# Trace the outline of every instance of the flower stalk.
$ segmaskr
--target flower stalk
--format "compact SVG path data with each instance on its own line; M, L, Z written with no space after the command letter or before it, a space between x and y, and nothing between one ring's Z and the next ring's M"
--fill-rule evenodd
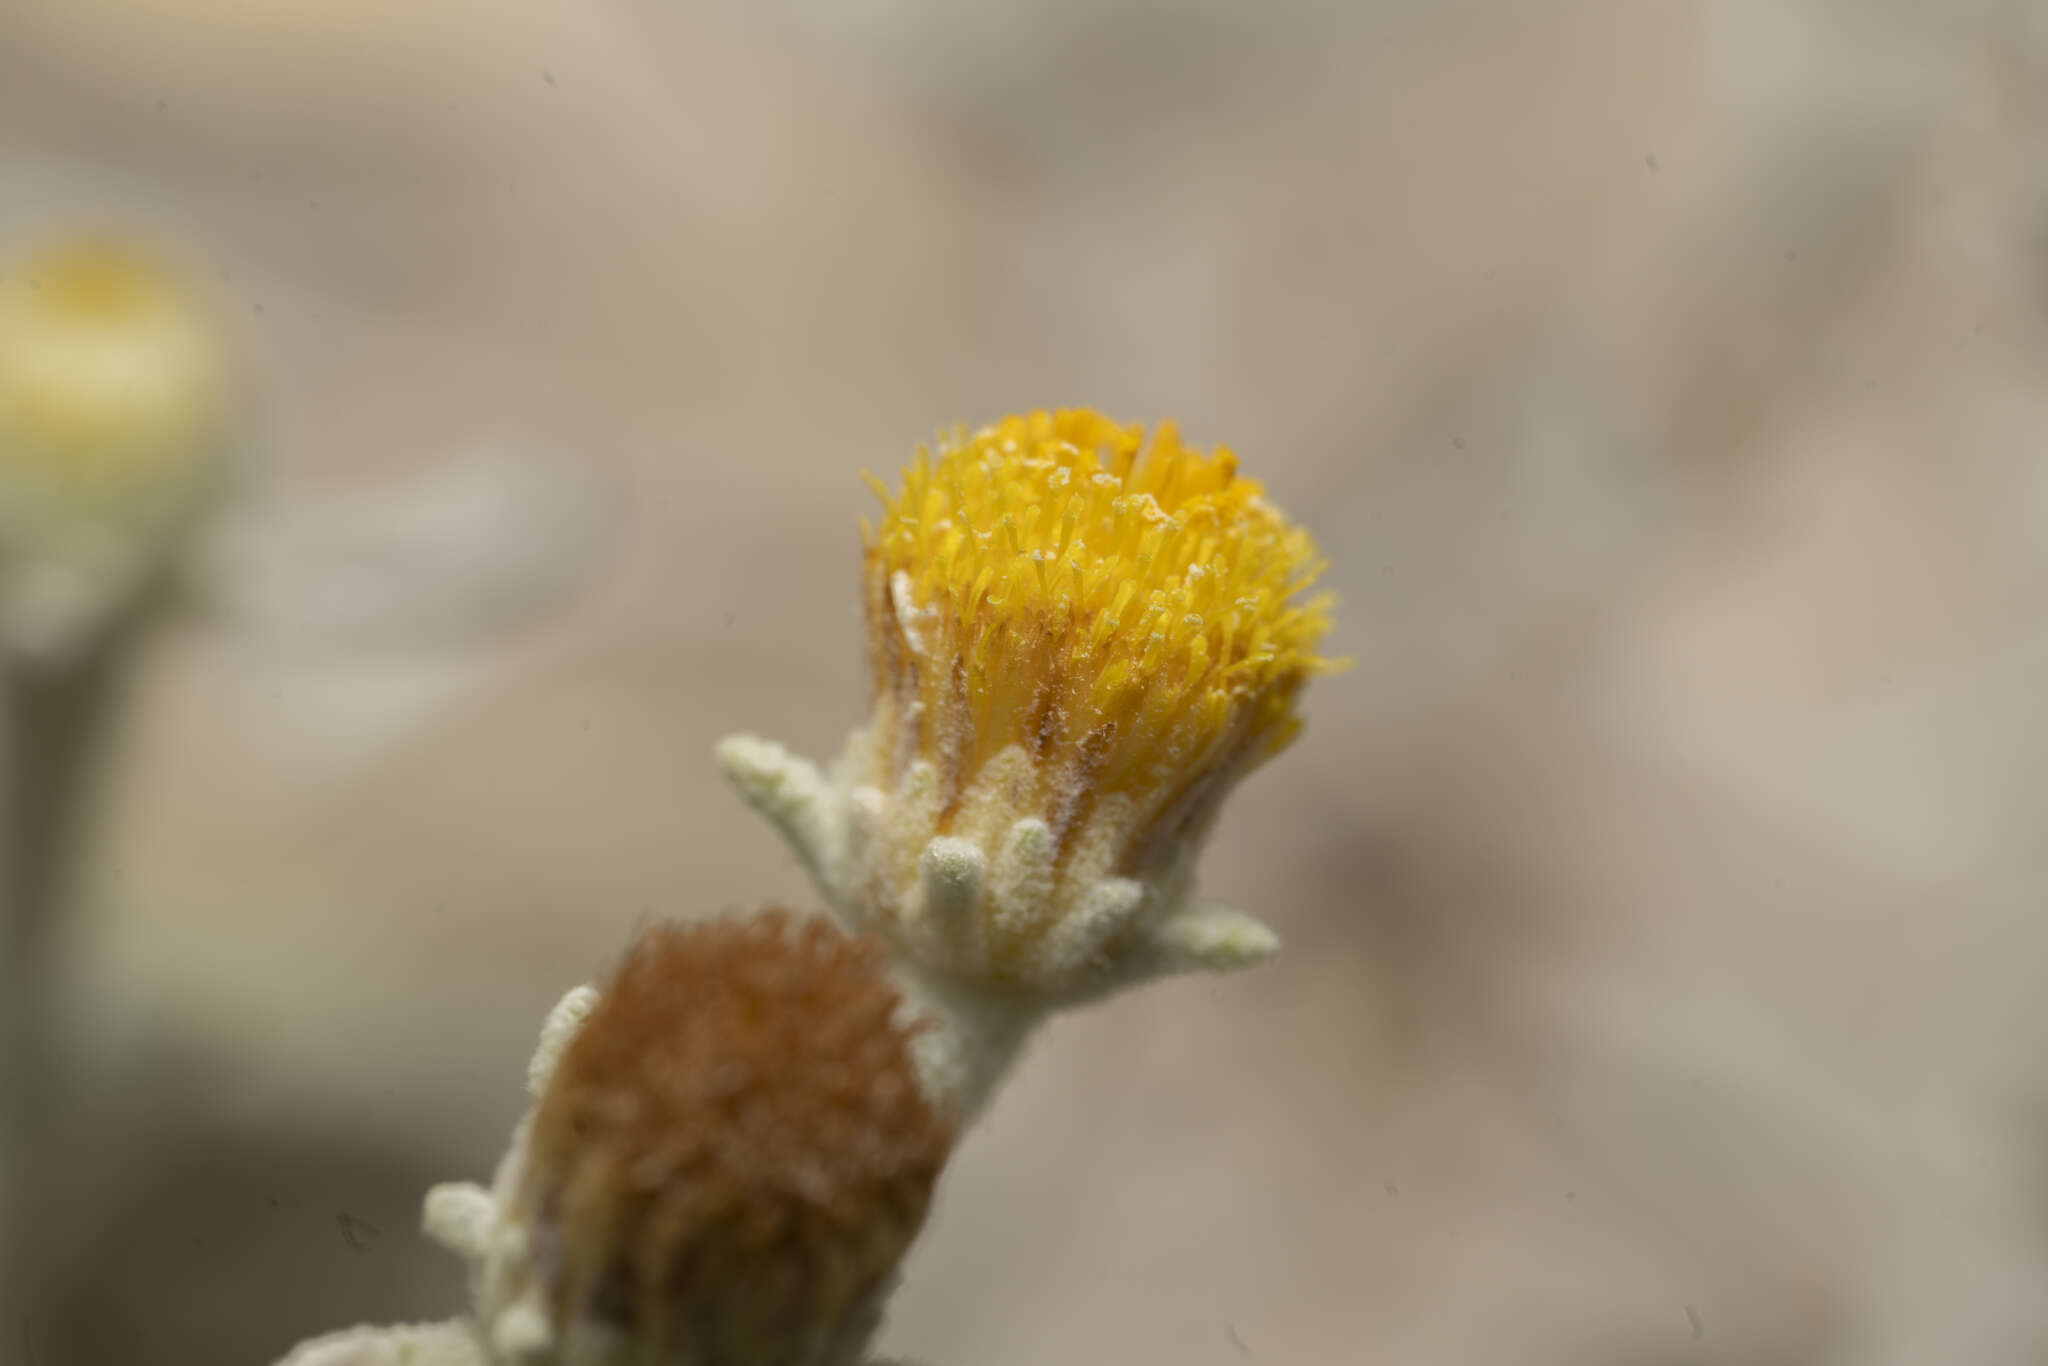
M19 1176L39 1169L63 1090L53 1020L60 932L105 741L139 642L165 599L169 574L193 523L219 484L232 425L228 349L215 319L176 272L141 247L101 237L57 241L8 262L0 277L0 899L0 1292L35 1304L41 1264L27 1253L25 1229L46 1222L38 1185Z
M355 1330L302 1344L285 1366L858 1366L956 1133L982 1111L1036 1025L1053 1013L1164 974L1235 969L1269 957L1278 937L1249 915L1196 897L1194 865L1228 791L1300 733L1296 701L1307 680L1336 666L1316 653L1328 625L1328 599L1301 596L1321 570L1313 542L1238 474L1234 455L1187 449L1169 425L1152 436L1084 411L1014 416L921 454L864 535L863 590L873 676L872 708L829 771L751 734L727 737L715 751L724 773L794 848L844 929L779 913L649 932L603 992L579 987L549 1017L528 1076L533 1100L490 1187L456 1182L428 1193L424 1227L471 1265L472 1315L443 1325Z

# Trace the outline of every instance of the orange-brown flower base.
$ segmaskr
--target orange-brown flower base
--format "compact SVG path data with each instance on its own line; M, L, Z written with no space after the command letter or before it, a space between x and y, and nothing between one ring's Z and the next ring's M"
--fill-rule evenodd
M728 1361L760 1366L854 1366L875 1326L899 1262L921 1225L952 1140L951 1122L925 1098L911 1051L914 1032L877 946L822 922L768 910L749 917L653 929L639 940L607 989L572 993L551 1017L529 1082L538 1100L489 1192L466 1184L439 1188L428 1197L428 1230L473 1261L479 1329L494 1359L565 1366L685 1366Z

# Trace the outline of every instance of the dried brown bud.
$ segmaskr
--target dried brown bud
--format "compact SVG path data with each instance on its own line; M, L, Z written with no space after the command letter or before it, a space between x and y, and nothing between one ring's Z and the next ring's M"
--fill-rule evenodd
M809 1366L852 1358L871 1331L895 1267L922 1223L952 1135L919 1090L898 1003L877 949L826 924L771 911L752 917L654 928L640 939L564 1054L535 1115L521 1200L536 1236L535 1267L557 1324L592 1321L622 1330L639 1360Z

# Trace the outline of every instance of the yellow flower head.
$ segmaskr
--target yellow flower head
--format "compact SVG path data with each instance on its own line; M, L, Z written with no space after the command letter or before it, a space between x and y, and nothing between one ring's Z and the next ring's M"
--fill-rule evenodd
M67 238L0 263L0 651L59 659L94 640L171 567L198 515L222 487L234 416L230 350L225 333L193 288L144 248L107 238Z
M153 495L167 485L183 485L220 451L228 416L229 370L227 348L215 319L181 278L143 249L108 239L71 239L55 243L0 267L0 476L12 498L45 513L74 506Z
M1130 835L1114 871L1141 874L1210 818L1225 786L1290 742L1301 728L1294 704L1305 681L1327 665L1315 652L1328 627L1328 597L1294 601L1323 568L1311 538L1266 501L1226 448L1209 455L1182 445L1172 424L1161 425L1147 450L1143 432L1084 410L1014 416L918 457L895 497L876 484L886 506L880 527L866 534L865 602L880 713L892 768L927 759L939 782L940 828L950 828L982 771L1008 751L1029 758L1017 770L1029 787L1009 799L1045 813L1055 845L1064 845L1101 801L1123 802Z
M873 671L873 708L828 775L758 736L729 736L718 758L743 795L782 829L839 915L890 943L919 993L936 993L941 1017L967 1022L921 1046L927 1083L957 1115L976 1111L1030 1016L1166 972L1241 967L1271 954L1277 938L1248 915L1193 899L1193 863L1229 789L1299 733L1298 698L1308 679L1335 666L1317 653L1330 624L1327 597L1302 597L1322 568L1314 543L1238 472L1233 454L1188 449L1169 423L1151 435L1088 411L1034 412L945 439L906 468L898 491L871 480L884 505L879 524L864 527L864 603Z

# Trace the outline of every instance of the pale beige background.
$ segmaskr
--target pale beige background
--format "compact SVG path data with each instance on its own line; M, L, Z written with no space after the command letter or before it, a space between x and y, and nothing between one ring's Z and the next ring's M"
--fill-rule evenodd
M2048 853L2048 639L2048 16L2030 2L1312 3L552 0L9 0L0 11L0 232L88 219L142 223L218 273L266 381L258 501L366 498L475 452L534 451L580 470L617 519L554 596L491 628L282 635L192 619L161 638L125 732L78 942L82 1045L105 1067L108 1121L70 1174L78 1227L52 1238L69 1290L34 1331L37 1363L262 1362L301 1334L451 1309L457 1271L412 1231L425 1182L484 1174L519 1106L522 1059L542 1011L648 917L810 897L791 859L716 779L707 747L743 726L822 754L859 710L855 470L888 470L937 426L1029 405L1088 403L1227 443L1327 544L1352 671L1313 690L1307 739L1240 793L1203 869L1210 889L1274 920L1288 950L1258 975L1164 986L1057 1025L958 1157L885 1336L938 1366L1999 1363L2048 1358Z

